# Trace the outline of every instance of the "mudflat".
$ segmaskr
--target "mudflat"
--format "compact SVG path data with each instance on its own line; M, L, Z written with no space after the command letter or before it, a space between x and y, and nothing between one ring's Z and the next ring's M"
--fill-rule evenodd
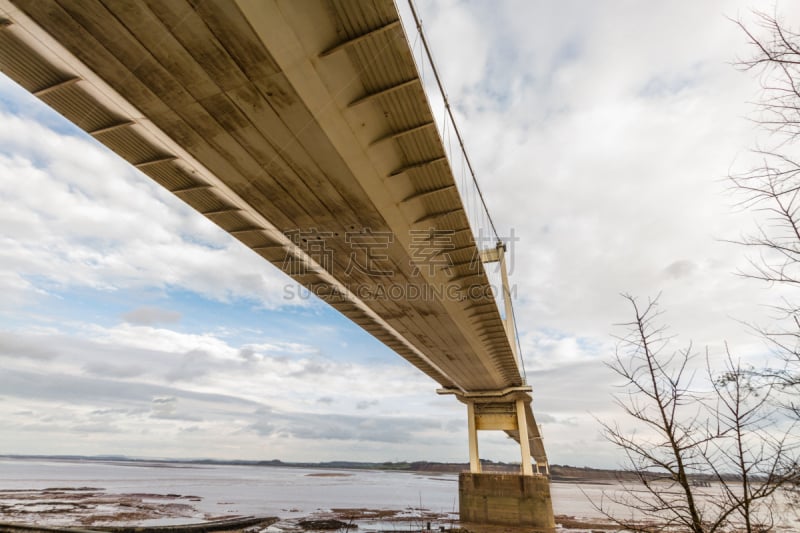
M109 492L103 488L87 486L72 487L53 487L42 489L0 489L0 531L24 533L30 531L88 530L121 533L136 531L193 533L203 531L243 531L252 533L277 530L289 533L332 530L345 531L409 531L426 532L433 523L433 531L439 532L442 528L449 533L493 533L508 532L509 528L460 524L449 515L417 507L400 510L360 508L335 508L317 511L307 516L285 519L202 512L196 505L203 498L189 494L133 492L129 493ZM609 522L601 520L587 520L564 515L555 517L563 532L615 529ZM323 473L320 477L330 477Z

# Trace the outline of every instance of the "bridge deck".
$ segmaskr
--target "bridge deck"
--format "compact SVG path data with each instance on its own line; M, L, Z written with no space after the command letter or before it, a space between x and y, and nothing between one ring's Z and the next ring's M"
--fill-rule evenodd
M71 0L36 2L0 0L0 12L6 21L0 28L0 66L11 78L365 329L443 386L464 392L495 391L524 384L476 246L465 211L395 6L391 0L292 1L232 0L197 2L190 0L153 1ZM541 463L545 453L531 412L532 455Z

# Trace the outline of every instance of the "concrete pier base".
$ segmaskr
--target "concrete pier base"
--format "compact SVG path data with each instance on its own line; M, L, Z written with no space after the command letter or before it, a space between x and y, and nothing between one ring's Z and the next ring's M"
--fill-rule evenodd
M508 526L529 528L538 532L550 533L555 531L555 525L550 490L549 479L543 476L491 473L461 473L459 479L459 502L460 522L465 523Z

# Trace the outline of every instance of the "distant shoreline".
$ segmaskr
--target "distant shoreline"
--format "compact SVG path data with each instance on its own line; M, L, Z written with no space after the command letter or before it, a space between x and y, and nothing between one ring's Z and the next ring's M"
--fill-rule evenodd
M448 473L455 474L469 470L469 463L454 463L423 461L381 462L336 461L318 462L285 462L277 459L269 460L176 459L172 458L142 458L113 455L84 456L80 455L34 455L0 454L0 459L40 461L63 461L109 463L166 468L190 468L194 466L230 466L271 467L343 470L367 470L418 473ZM639 474L629 470L612 470L564 465L550 465L550 477L552 482L606 484L622 481L640 481ZM483 470L487 472L519 472L520 468L519 463L507 463L481 460ZM663 476L657 473L650 473L646 476L651 479L657 479ZM693 476L699 481L705 480L704 475Z

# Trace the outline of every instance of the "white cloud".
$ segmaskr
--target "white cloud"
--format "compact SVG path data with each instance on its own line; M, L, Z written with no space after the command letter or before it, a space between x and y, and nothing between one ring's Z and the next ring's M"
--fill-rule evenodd
M408 366L361 364L335 361L320 353L319 347L268 341L258 345L257 358L238 357L245 346L232 345L211 334L188 334L166 329L124 323L108 328L88 324L70 334L53 332L31 333L0 332L0 362L5 370L0 377L0 389L7 401L0 403L0 434L6 444L28 436L40 442L42 432L61 441L89 435L83 453L104 453L115 435L131 436L149 432L149 439L133 438L140 450L135 455L161 455L160 439L174 439L185 430L192 434L192 443L204 437L203 454L210 456L263 458L261 450L267 440L278 449L295 450L288 457L297 460L343 459L349 456L337 445L322 451L317 441L356 442L369 449L373 460L384 460L381 451L391 450L402 457L415 457L413 450L437 440L443 447L437 452L442 459L453 459L451 448L455 442L440 420L451 416L453 404L436 410L419 404L427 400L432 388L427 378ZM178 455L198 455L188 445ZM132 447L118 440L115 450ZM236 442L238 457L227 448Z
M503 234L513 227L520 240L515 249L513 283L517 283L522 329L548 327L569 335L602 339L626 314L619 292L653 297L663 290L663 306L674 314L676 329L702 342L749 342L731 316L750 320L761 312L752 302L775 298L778 290L766 295L760 286L736 278L734 273L746 265L743 249L722 241L735 238L752 225L749 214L735 213L723 179L732 166L743 159L756 138L753 125L743 118L753 109L747 102L757 94L757 81L730 66L736 53L747 54L745 35L725 17L747 9L739 2L663 4L646 8L609 9L583 4L528 2L498 6L459 3L459 8L483 15L480 31L462 41L490 42L489 70L500 73L509 96L497 107L498 97L484 90L489 74L475 81L447 68L469 57L470 50L452 46L436 52L447 87L463 85L466 102L459 102L460 124L491 210ZM428 34L447 35L452 12L422 3ZM674 264L695 265L680 276L664 275Z
M12 295L0 305L8 307L36 299L46 292L81 287L110 291L146 287L186 289L222 301L244 297L268 308L308 304L301 300L285 301L280 290L288 279L262 259L133 169L119 158L86 139L54 131L28 118L0 112L0 118L6 126L0 130L0 222L4 230L0 242L1 287Z

